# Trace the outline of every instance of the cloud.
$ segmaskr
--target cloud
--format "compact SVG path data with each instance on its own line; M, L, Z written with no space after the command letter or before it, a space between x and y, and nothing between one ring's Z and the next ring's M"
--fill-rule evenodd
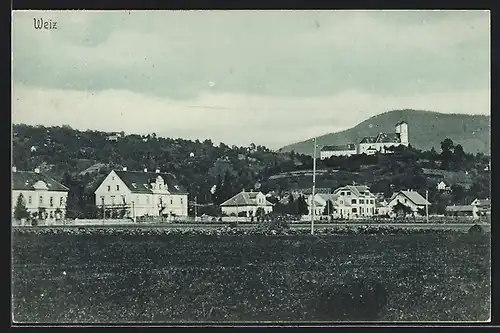
M44 14L38 16L58 20L60 31L36 31L32 26L33 12L19 12L14 14L14 82L47 87L87 90L121 89L178 99L194 98L205 89L208 82L215 82L214 90L221 93L250 94L274 96L326 96L353 89L379 94L444 91L485 88L489 81L489 14L485 12L424 12L394 13L395 20L388 12L322 11L293 12L289 11L249 12L189 12L83 12Z
M159 134L170 137L199 138L239 145L254 142L275 148L314 136L351 127L371 116L394 109L422 109L442 112L490 114L490 29L489 12L483 11L156 11L62 11L54 12L19 11L13 13L12 61L13 67L13 121L33 124L57 125L65 123L77 128ZM58 30L38 30L33 27L33 18L58 21Z

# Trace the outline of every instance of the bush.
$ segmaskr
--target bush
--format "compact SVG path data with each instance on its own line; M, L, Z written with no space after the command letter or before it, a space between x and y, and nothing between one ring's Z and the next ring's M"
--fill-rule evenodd
M481 225L476 224L472 226L468 231L469 234L479 234L483 233L483 229Z

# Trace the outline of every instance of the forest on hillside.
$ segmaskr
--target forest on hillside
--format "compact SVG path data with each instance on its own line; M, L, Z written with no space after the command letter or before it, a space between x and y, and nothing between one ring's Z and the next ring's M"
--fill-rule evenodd
M274 152L261 145L252 144L247 147L230 146L223 144L215 145L210 140L196 141L158 137L155 133L141 135L121 133L117 141L107 140L114 133L75 130L68 126L50 127L21 125L13 125L13 164L19 170L32 170L37 167L70 188L68 203L68 216L78 216L89 215L95 208L93 192L110 170L126 167L130 170L157 169L174 174L189 192L191 201L195 200L200 204L218 204L242 190L258 189L264 192L273 191L279 195L294 189L302 189L311 187L310 175L300 176L288 175L295 171L311 171L313 163L312 158L303 154ZM331 170L325 177L318 176L318 187L335 187L353 183L370 185L373 192L383 192L387 195L400 189L430 190L433 201L442 202L441 206L451 202L464 203L476 197L489 197L490 174L488 169L490 158L481 153L473 154L465 152L462 146L447 139L441 142L441 150L420 151L411 147L395 149L394 154L369 156L333 157L324 161L318 160L318 169ZM452 192L444 194L434 191L437 179L425 174L424 169L437 169L452 175L460 175L466 171L467 176L458 176L456 181L452 181ZM215 184L217 189L213 195L210 191ZM276 175L285 175L277 179L271 179ZM467 179L470 186L463 182L461 178Z

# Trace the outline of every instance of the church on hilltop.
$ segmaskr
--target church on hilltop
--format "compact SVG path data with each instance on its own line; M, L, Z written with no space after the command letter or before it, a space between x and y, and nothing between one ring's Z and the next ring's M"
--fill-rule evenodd
M327 159L333 156L349 156L359 154L363 154L372 155L378 152L384 154L389 153L388 148L401 145L408 146L409 144L408 123L404 121L400 121L395 126L395 131L392 133L380 133L375 136L368 136L363 138L357 145L352 143L341 145L325 146L321 149L320 156L322 160Z

